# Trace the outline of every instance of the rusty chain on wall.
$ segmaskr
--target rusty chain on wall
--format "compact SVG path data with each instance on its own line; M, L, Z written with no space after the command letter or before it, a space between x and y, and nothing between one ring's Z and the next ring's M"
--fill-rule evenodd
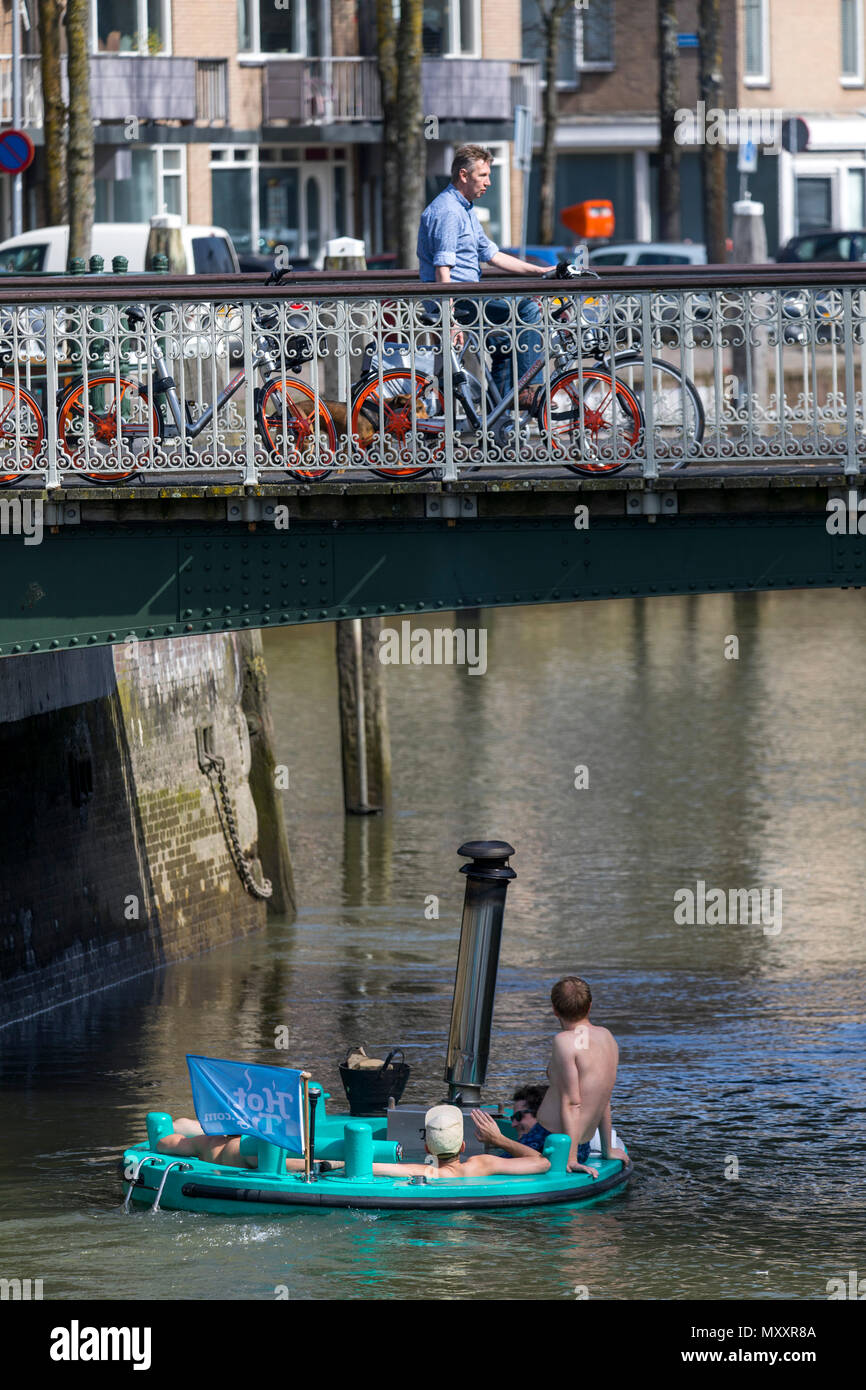
M225 758L203 751L200 755L200 764L212 786L227 844L234 864L245 888L254 898L269 899L273 893L273 886L270 880L263 877L262 884L257 883L253 877L251 863L243 854L225 774Z

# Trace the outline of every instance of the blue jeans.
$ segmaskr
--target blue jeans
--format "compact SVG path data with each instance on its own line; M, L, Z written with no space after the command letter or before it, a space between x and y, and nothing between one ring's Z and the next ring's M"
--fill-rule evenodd
M475 301L463 299L455 301L454 316L459 323L475 327L492 354L491 371L494 384L501 398L517 386L517 382L543 353L542 336L537 330L518 329L516 378L512 378L512 332L492 332L489 324L507 324L511 318L511 304L507 299L479 299ZM523 324L534 325L540 322L541 315L539 303L533 298L521 298L516 305L516 317ZM537 381L541 369L539 365L539 370L532 379Z

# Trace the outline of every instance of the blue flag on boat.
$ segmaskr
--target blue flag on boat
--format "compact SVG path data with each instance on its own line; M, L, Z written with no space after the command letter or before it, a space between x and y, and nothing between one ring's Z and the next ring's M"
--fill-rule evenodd
M292 1155L303 1156L305 1149L303 1091L300 1071L285 1068L235 1062L192 1055L187 1055L196 1115L206 1134L252 1134L286 1150Z

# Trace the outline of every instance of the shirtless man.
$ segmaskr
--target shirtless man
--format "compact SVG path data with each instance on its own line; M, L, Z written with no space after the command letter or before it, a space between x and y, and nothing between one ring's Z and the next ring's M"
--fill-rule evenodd
M431 1180L486 1176L494 1174L517 1176L547 1172L550 1161L535 1150L505 1137L489 1114L480 1110L472 1110L472 1117L479 1137L485 1144L503 1149L510 1157L504 1158L489 1154L475 1155L462 1162L461 1155L465 1149L463 1113L452 1105L439 1105L428 1111L425 1117L425 1148L436 1160L435 1164L401 1163L373 1163L373 1175L399 1177L424 1176ZM236 1167L257 1168L257 1155L241 1153L240 1136L206 1135L197 1121L184 1118L175 1121L175 1132L160 1139L157 1146L159 1151L179 1156L193 1156L208 1162ZM304 1169L303 1159L286 1158L287 1171ZM331 1167L343 1167L342 1163L332 1163Z
M585 1165L596 1128L600 1133L603 1157L627 1161L624 1149L612 1146L610 1097L616 1080L618 1049L614 1036L604 1027L593 1025L589 1019L592 997L589 985L578 977L567 977L557 982L551 992L551 1002L562 1031L554 1039L548 1073L550 1085L538 1111L536 1129L541 1131L541 1147L548 1132L566 1133L571 1141L568 1171L596 1173Z
M373 1165L373 1174L393 1177L423 1176L431 1180L451 1180L500 1174L507 1176L522 1176L546 1172L550 1166L549 1160L534 1150L502 1135L496 1123L488 1113L475 1109L470 1113L482 1143L506 1150L508 1158L485 1153L460 1160L465 1149L463 1113L456 1107L445 1103L432 1108L425 1115L425 1147L435 1160L434 1164L402 1163L395 1164L377 1163Z

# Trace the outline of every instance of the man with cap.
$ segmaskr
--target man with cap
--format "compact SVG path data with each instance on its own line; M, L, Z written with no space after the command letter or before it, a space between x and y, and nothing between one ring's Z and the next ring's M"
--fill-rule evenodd
M424 1176L430 1179L456 1179L494 1175L521 1176L546 1172L550 1168L549 1160L531 1148L506 1138L488 1113L475 1109L471 1113L478 1137L484 1144L505 1150L510 1156L506 1158L485 1153L462 1160L461 1156L465 1149L463 1113L454 1105L440 1104L427 1111L425 1118L425 1147L434 1160L434 1164L400 1163L396 1164L378 1163L373 1164L374 1174L385 1176Z

